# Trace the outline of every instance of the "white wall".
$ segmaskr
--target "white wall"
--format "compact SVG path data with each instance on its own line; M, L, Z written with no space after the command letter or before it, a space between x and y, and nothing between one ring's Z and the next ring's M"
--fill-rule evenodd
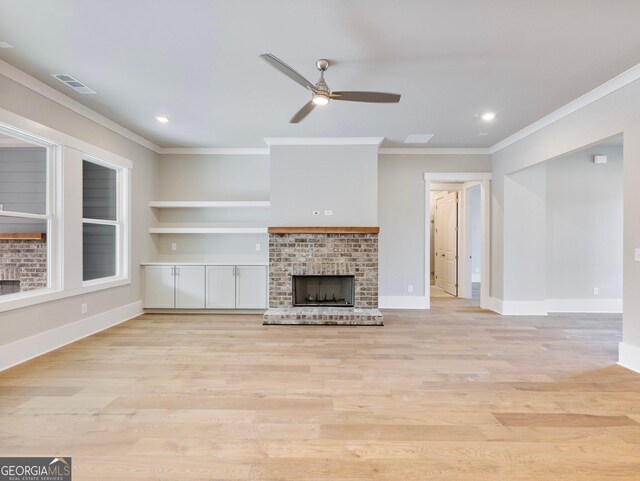
M380 296L387 297L425 297L429 295L425 281L425 235L429 215L425 211L426 198L424 172L490 172L490 155L426 155L379 155L379 198L380 252L379 266ZM413 293L409 293L407 287L410 283L414 288Z
M595 300L622 299L623 213L623 169L622 146L605 145L591 148L546 162L547 172L547 298L555 300L568 299L572 300L585 299ZM592 158L594 154L604 154L608 156L608 164L594 164ZM599 288L599 297L594 297L593 287Z
M271 185L271 226L378 226L378 145L275 145L270 147ZM323 216L324 210L333 210L333 216ZM312 216L313 211L320 211L321 216Z
M97 146L133 161L132 182L131 284L86 294L79 295L32 306L0 313L0 346L56 328L62 327L117 308L131 305L141 299L139 261L155 249L148 233L148 228L154 221L147 202L154 197L158 156L153 152L29 89L5 77L0 75L0 108L19 115ZM65 208L70 208L81 220L81 214L76 197L66 199ZM78 262L77 252L68 252L67 263ZM80 308L81 303L88 303L88 312L82 315ZM81 197L82 191L75 187L75 193ZM78 154L77 165L81 166L81 158Z

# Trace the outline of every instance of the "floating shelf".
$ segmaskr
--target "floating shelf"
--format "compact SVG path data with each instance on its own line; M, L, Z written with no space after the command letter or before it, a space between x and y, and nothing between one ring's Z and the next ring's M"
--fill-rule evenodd
M150 201L149 206L153 208L239 208L244 207L249 208L254 207L265 208L270 207L270 201Z
M153 227L149 229L149 234L267 234L267 227Z

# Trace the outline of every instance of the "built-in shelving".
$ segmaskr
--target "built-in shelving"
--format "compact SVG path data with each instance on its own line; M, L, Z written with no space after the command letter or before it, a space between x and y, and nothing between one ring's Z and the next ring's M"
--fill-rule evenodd
M149 234L267 234L267 227L153 227L149 229Z
M270 207L270 201L150 201L149 206L153 208L234 208L266 208Z

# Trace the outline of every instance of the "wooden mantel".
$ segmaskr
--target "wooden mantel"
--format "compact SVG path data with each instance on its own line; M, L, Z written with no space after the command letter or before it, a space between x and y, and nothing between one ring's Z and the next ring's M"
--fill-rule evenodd
M44 240L47 234L39 233L0 233L0 240Z
M353 226L334 227L324 226L301 226L297 227L268 227L268 233L271 234L379 234L380 228L376 226L363 227Z

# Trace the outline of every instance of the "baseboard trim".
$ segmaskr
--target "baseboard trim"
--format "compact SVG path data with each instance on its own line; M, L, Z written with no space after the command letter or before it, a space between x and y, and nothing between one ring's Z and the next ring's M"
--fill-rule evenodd
M502 300L497 298L492 297L488 297L488 304L487 308L497 313L502 314L503 309Z
M0 347L0 372L27 361L35 358L86 337L131 319L143 313L141 300L136 302L58 327L11 343Z
M429 307L428 299L423 296L379 296L379 308L384 309L428 309Z
M508 301L497 299L493 300L498 301L500 309L496 311L503 315L522 316L528 316L532 315L539 316L546 316L548 313L546 300L534 301Z
M547 311L555 313L622 313L623 309L623 300L614 298L610 299L595 299L588 298L584 299L547 299Z
M619 342L619 359L618 364L623 367L639 373L640 373L640 347L635 346L624 342Z

